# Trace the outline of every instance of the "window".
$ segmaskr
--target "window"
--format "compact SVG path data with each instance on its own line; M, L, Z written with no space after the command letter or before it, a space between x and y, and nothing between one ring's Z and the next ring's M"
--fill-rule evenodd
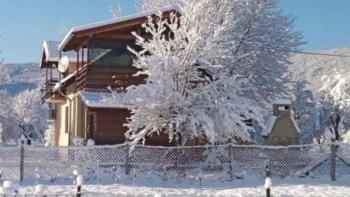
M109 41L93 40L91 41L90 41L88 45L89 49L88 54L88 60L90 64L90 65L95 66L118 67L124 67L131 66L132 64L132 56L131 52L128 51L127 46L133 46L132 42L115 42Z

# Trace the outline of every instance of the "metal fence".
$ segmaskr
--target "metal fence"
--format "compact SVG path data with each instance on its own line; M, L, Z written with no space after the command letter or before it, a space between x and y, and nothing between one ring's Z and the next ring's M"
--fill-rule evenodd
M73 170L78 170L87 180L92 182L105 177L115 178L122 176L133 176L145 173L151 173L164 179L175 177L189 178L187 177L195 177L203 179L217 178L234 179L242 179L246 176L255 176L263 178L268 173L272 176L284 177L293 176L303 177L308 176L328 176L333 180L339 176L350 174L350 145L339 143L333 144L286 146L255 146L249 145L245 146L235 145L201 146L187 147L171 147L135 146L131 151L129 145L99 146L69 147L39 147L25 146L0 148L0 168L4 179L20 181L32 181L40 177L40 181L55 182L63 182L67 180L74 180Z

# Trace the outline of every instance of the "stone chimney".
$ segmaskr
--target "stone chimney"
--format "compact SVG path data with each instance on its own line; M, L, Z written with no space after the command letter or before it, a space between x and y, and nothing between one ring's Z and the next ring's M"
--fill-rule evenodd
M264 143L270 145L292 145L299 144L299 135L300 131L298 126L292 115L291 102L287 100L276 100L273 104L273 115L270 120L267 124L265 132L262 134L267 137Z
M273 114L274 116L278 116L282 113L280 112L288 112L286 113L290 114L291 108L291 101L287 100L276 100L275 102L274 100L273 107Z

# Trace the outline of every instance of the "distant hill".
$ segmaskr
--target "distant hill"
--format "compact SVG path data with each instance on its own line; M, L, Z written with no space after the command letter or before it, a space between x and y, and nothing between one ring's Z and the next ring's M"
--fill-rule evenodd
M16 64L9 63L0 65L0 90L6 90L10 93L14 95L17 93L27 89L32 89L39 88L40 84L44 83L45 77L45 71L40 69L38 65L38 63L20 63Z

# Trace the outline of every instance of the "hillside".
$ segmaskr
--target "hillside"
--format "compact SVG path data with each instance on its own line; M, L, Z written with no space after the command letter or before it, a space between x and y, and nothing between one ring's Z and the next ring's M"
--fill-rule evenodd
M0 65L1 72L0 73L0 90L7 90L10 94L15 94L22 91L26 89L33 89L38 88L40 83L42 83L45 79L45 71L41 70L40 69L37 63L28 63L14 64L8 63L10 64L6 64Z
M307 87L311 88L315 91L321 90L325 86L331 86L330 89L337 88L345 88L346 92L348 92L348 85L345 83L350 80L350 57L341 57L327 56L313 55L299 54L294 56L290 60L292 64L291 69L295 80L305 80L309 83ZM332 54L339 55L350 56L350 47L344 48L329 49L317 51L319 53Z
M350 88L349 84L350 80L350 57L329 56L311 55L299 54L292 57L291 60L292 64L290 68L293 75L295 81L306 81L306 89L309 89L315 95L313 95L316 99L321 96L325 96L334 101L335 104L342 110L348 111L346 108L350 107ZM332 49L317 51L319 53L332 54L337 55L350 56L350 47L348 48L342 48Z

